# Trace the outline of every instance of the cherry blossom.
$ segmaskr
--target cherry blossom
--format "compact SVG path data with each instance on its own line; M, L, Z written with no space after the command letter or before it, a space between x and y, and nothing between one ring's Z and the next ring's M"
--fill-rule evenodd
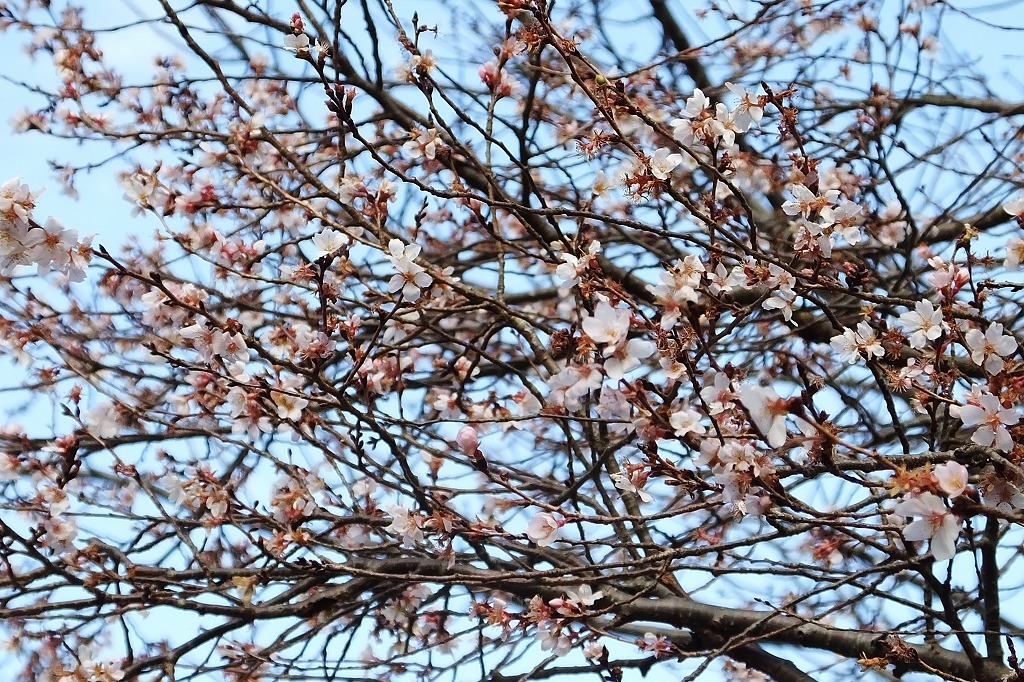
M1009 269L1014 269L1019 267L1024 260L1024 239L1014 237L1009 239L1006 243L1005 247L1006 251L1006 256L1003 265Z
M752 126L760 124L764 114L764 110L760 103L759 98L742 87L730 82L726 82L727 89L741 99L731 113L739 132L745 132Z
M722 150L730 150L735 146L736 134L745 132L746 128L740 124L729 110L723 102L716 105L714 119L712 125L712 130L719 139L719 145Z
M15 130L44 151L59 191L82 201L80 212L38 191L32 165L0 186L0 353L6 356L8 413L0 432L0 515L6 519L2 599L11 668L24 678L72 682L158 677L167 666L194 678L264 679L341 674L354 678L570 677L580 663L607 678L637 666L651 678L787 676L759 650L800 663L809 648L824 652L812 675L829 682L861 664L865 676L1013 677L993 643L1015 633L1016 582L998 570L1017 549L1024 496L1017 441L1024 390L1018 351L1024 197L1019 187L1021 109L962 48L914 68L957 33L942 2L815 5L788 0L757 7L706 5L698 26L645 5L626 32L611 30L625 15L613 2L449 1L415 12L383 2L301 3L302 14L280 14L278 4L213 2L161 12L177 41L147 40L147 22L107 23L89 3L1 2L3 36L35 62L27 71L11 60ZM991 641L981 664L952 633L984 626ZM922 580L922 551L965 567ZM854 588L867 569L883 591ZM187 616L171 625L151 615L171 609Z
M593 364L567 366L546 382L550 391L547 403L564 406L568 410L577 410L580 406L580 400L591 391L601 387L603 379L598 366Z
M621 472L610 474L616 488L624 492L631 493L639 497L640 501L646 503L653 501L653 495L643 490L643 476L638 470L634 470L629 473Z
M1018 344L1015 338L1003 333L1003 325L999 323L991 323L984 334L978 329L969 329L965 335L965 342L971 353L971 358L974 363L982 367L990 374L999 374L1006 364L1002 358L1016 352Z
M787 436L785 419L788 414L787 401L779 397L775 390L769 387L752 384L745 384L739 387L738 396L740 401L747 410L754 424L764 436L769 445L774 448L779 448L785 443Z
M566 252L561 253L560 257L563 262L557 266L555 273L569 289L579 284L581 275L596 262L596 257L601 251L600 242L595 240L589 244L581 256Z
M569 603L581 607L591 607L604 596L602 591L595 591L588 585L581 585L575 589L571 588L566 590L567 599Z
M552 545L558 538L560 529L564 522L557 520L552 514L545 512L539 512L532 517L528 524L526 533L530 540L542 547L547 547Z
M914 310L901 315L900 320L910 334L909 341L912 348L922 349L926 346L928 341L933 341L939 338L948 328L943 319L942 311L935 308L931 302L926 300L917 302Z
M994 447L999 450L1006 452L1010 451L1013 446L1012 438L1006 427L1015 425L1019 422L1020 414L1015 408L1009 409L1003 407L998 397L989 393L984 392L977 398L977 404L964 405L960 410L960 417L965 427L977 427L971 439L974 443L987 447Z
M456 441L463 454L470 455L477 451L479 444L479 440L477 430L471 426L467 425L460 428L456 436Z
M873 358L882 357L885 351L877 338L876 333L866 321L861 321L857 326L856 330L846 329L842 334L832 337L831 342L832 347L840 354L840 360L853 364L859 362L862 357Z
M435 159L438 150L443 144L438 132L434 127L423 131L415 127L410 133L412 138L402 146L409 156L414 159L423 158L430 160Z
M304 34L289 34L284 37L283 45L285 49L295 52L300 55L309 51L310 47L310 40L308 36Z
M537 638L541 645L543 651L549 651L556 656L563 656L571 650L572 644L572 640L559 629L551 623L545 622L540 625L537 632Z
M837 190L828 190L821 196L816 195L804 185L796 184L788 186L788 189L793 198L783 203L782 208L787 215L799 215L806 219L810 217L810 213L821 211L835 203L841 193Z
M968 469L957 461L948 461L934 467L933 474L939 485L940 490L949 498L955 498L961 495L965 491L968 481Z
M637 641L638 647L643 651L648 651L654 653L655 658L662 658L668 656L675 649L674 645L663 636L650 633L646 633L643 639Z
M690 254L659 275L659 283L655 285L647 285L648 289L657 299L663 310L662 314L661 327L666 330L671 329L677 322L682 312L683 306L688 302L696 302L699 298L697 289L700 285L702 276L705 271L704 266L697 255Z
M401 292L402 296L409 300L416 300L420 295L422 290L431 285L433 278L421 267L413 261L419 256L421 249L418 245L406 245L396 238L389 241L389 259L397 272L388 283L388 291L393 293Z
M793 288L796 282L795 277L787 270L773 263L769 265L765 284L773 290L772 296L762 302L762 308L769 310L782 310L784 319L788 320L792 319L794 305L797 295Z
M961 521L942 501L938 496L925 491L919 495L903 500L895 506L894 512L904 517L915 517L915 520L903 528L902 532L905 539L912 541L929 540L932 554L937 561L944 561L952 558L955 554L955 542L960 533Z
M712 106L711 102L702 90L697 87L686 101L684 110L681 114L682 118L673 119L671 123L674 137L684 145L705 144L711 141L715 135L715 131L712 126L713 118L710 110Z
M302 397L293 392L293 389L286 387L281 390L273 391L272 398L277 410L278 419L290 421L299 421L302 416L302 412L309 403L308 399Z
M666 180L674 169L682 162L682 156L677 153L671 153L668 149L662 148L656 151L654 155L650 157L648 162L650 166L652 175L660 180Z
M700 413L690 407L685 403L671 414L669 421L676 435L682 437L692 433L696 435L703 435L706 431L705 427L700 423L701 417Z
M340 231L331 228L327 228L316 235L312 238L314 249L315 257L319 258L336 252L343 247L348 246L351 242L350 238Z
M1005 212L1012 216L1019 216L1024 215L1024 193L1019 193L1002 204L1002 207Z
M641 339L630 339L624 344L614 347L607 348L604 353L606 359L603 366L606 373L610 379L617 380L622 379L626 373L640 366L643 360L655 354L656 347L652 342Z
M732 390L730 377L724 372L713 372L712 377L712 382L701 390L700 395L707 405L711 415L717 415L731 408L737 396Z
M930 285L937 290L955 292L967 282L969 274L965 269L952 262L947 263L937 256L927 260L934 271L928 275L927 280Z
M425 540L422 528L423 520L419 515L400 505L392 505L386 508L393 519L386 530L401 536L403 545L412 547L420 544Z
M611 346L617 346L625 337L629 330L631 317L631 313L628 309L613 307L608 301L600 300L595 308L594 313L583 318L581 327L594 342Z
M837 206L827 206L821 209L821 219L832 226L833 231L837 233L849 244L858 244L863 236L861 228L863 207L844 198L840 198Z
M35 206L35 203L41 192L33 192L26 183L21 182L21 178L16 177L7 180L0 187L0 220L9 223L27 223Z
M1007 513L1016 513L1024 509L1024 494L1016 484L997 475L990 469L983 478L981 487L985 503L994 507L998 510Z

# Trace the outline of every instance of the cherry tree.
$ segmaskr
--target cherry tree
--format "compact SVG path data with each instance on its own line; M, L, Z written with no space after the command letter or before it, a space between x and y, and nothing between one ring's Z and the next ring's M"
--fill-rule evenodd
M1024 360L1020 353L1024 204L1024 94L1014 79L987 71L975 36L1013 37L1012 17L966 10L953 1L810 0L696 5L655 0L293 0L139 0L124 21L95 20L93 2L0 1L4 45L52 68L52 79L23 83L29 104L11 124L52 148L57 189L73 194L84 173L106 178L104 201L133 207L119 241L88 236L103 215L49 215L46 193L23 177L0 185L0 340L7 369L0 453L0 612L12 679L87 682L126 680L486 680L675 678L796 681L862 679L1022 680L1019 558L1024 504ZM163 41L143 80L106 51L141 32ZM88 142L88 159L58 141Z

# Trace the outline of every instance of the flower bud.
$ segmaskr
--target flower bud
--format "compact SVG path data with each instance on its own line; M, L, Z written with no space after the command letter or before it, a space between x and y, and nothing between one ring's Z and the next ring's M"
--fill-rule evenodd
M467 455L471 455L477 450L479 443L478 433L474 427L466 425L459 430L456 436L456 441L461 451Z

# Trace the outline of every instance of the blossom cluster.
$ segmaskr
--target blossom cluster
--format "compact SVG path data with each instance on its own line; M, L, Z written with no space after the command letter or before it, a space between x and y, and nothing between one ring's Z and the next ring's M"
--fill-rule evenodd
M75 282L83 281L91 258L91 236L80 241L76 230L66 228L55 218L49 216L42 225L33 220L33 212L40 192L32 190L18 178L12 178L0 185L0 262L0 274L11 275L18 266L35 265L39 275L46 275L52 272L59 272Z

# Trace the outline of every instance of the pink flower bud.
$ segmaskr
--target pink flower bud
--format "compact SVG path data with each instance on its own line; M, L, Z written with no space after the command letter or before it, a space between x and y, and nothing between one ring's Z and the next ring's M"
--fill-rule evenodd
M472 455L477 449L479 445L479 439L476 429L471 426L466 425L459 430L456 436L456 441L461 451L467 455Z

